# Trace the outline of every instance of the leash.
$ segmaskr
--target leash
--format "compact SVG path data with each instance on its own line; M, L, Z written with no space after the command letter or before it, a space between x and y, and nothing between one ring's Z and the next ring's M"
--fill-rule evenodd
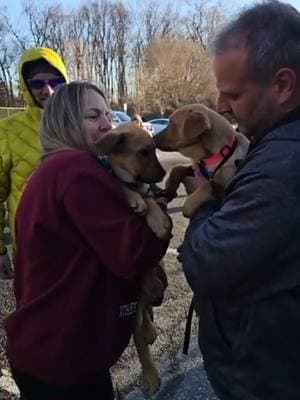
M222 147L219 153L213 155L209 157L202 160L198 165L198 169L201 174L206 180L211 182L217 172L232 155L237 147L237 140L236 136L233 136L228 144ZM188 313L184 335L183 354L188 354L189 342L190 344L191 327L193 314L195 307L195 301L193 296L191 301ZM210 165L214 165L217 164L217 167L210 173L207 168Z
M183 354L187 355L188 353L189 346L190 342L191 330L191 326L192 322L193 314L195 308L194 297L193 297L191 301L188 313L185 330L184 334L183 353Z

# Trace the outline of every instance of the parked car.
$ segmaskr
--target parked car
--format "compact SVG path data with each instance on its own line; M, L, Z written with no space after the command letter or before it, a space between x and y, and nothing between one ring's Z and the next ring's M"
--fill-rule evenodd
M131 120L130 116L126 113L122 111L117 111L113 110L111 114L112 116L112 122L114 126L118 126L118 125L123 123L130 122Z
M166 127L169 123L169 119L167 118L161 118L157 119L153 119L147 122L149 123L153 126L154 134L155 135L159 133L161 131L166 128Z
M148 132L151 136L154 136L155 134L155 132L152 124L148 122L143 122L143 126Z

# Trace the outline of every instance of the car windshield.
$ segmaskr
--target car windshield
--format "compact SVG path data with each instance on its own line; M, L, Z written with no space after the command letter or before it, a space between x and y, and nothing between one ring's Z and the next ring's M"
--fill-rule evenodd
M153 124L168 125L168 121L169 123L168 119L156 119L158 120L154 120L148 121Z
M124 112L118 111L114 111L114 112L119 118L122 122L130 122L131 120L129 116Z
M113 112L112 111L111 116L113 122L120 122L120 118Z

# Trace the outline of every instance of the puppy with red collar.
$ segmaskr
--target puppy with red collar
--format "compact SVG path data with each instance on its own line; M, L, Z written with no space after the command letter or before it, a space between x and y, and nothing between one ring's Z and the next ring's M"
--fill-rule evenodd
M223 117L211 109L201 104L192 104L180 108L171 114L169 124L164 130L154 137L157 148L166 151L176 151L191 159L193 166L178 166L173 168L166 183L166 193L169 201L176 196L179 185L183 182L188 195L183 206L183 215L188 218L192 218L199 210L202 204L213 198L221 196L228 182L236 171L236 162L244 158L248 150L249 140L240 133L235 131L231 124Z

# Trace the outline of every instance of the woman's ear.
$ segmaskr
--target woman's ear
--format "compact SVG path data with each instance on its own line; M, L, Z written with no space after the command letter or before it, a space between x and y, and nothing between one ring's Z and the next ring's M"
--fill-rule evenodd
M125 135L121 133L110 132L105 135L95 143L95 145L99 155L109 155L112 153L121 151L124 147L125 141Z
M282 104L286 103L294 96L295 92L297 89L297 80L296 73L293 69L289 68L282 68L277 71L277 72L274 79L277 95L278 104L282 105Z

